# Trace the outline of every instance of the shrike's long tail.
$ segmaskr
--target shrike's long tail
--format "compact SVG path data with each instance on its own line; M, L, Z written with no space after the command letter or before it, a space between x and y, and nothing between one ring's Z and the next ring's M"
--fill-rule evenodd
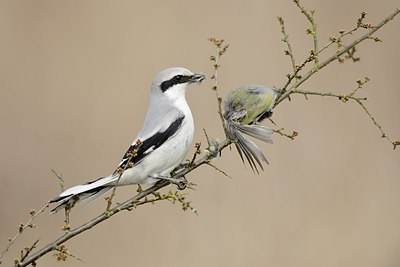
M105 193L113 187L112 183L116 178L112 176L108 177L103 177L91 182L84 184L75 186L68 189L63 192L57 197L51 200L50 203L62 202L58 206L51 210L51 213L56 213L61 210L68 206L74 206L78 201L85 204L99 197Z

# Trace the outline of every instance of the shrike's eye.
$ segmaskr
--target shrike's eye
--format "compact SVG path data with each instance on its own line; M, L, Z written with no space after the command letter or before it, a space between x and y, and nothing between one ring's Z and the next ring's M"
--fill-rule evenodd
M173 86L178 84L182 84L190 82L190 78L193 76L190 76L178 74L167 80L161 83L160 87L161 87L162 92L164 92Z

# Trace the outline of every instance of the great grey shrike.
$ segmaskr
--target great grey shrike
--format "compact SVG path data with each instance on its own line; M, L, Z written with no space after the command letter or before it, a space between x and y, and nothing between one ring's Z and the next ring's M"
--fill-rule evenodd
M184 159L192 143L194 134L194 124L191 112L185 98L185 93L189 84L202 82L206 76L202 74L195 74L187 69L180 67L173 67L161 71L152 82L148 111L142 128L134 140L117 168L111 175L80 185L69 188L49 202L62 202L52 210L53 214L66 207L70 207L81 201L88 202L100 196L117 185L119 186L133 184L152 184L161 179L170 179L170 174Z

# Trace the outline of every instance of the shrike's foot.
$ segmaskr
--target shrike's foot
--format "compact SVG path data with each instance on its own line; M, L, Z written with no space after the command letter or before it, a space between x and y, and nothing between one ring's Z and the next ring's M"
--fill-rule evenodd
M183 190L186 189L186 188L188 184L188 182L186 178L182 177L175 179L176 181L174 183L178 188L179 190Z
M188 182L185 177L174 178L166 176L156 176L158 177L154 177L154 178L162 180L167 180L174 184L178 187L179 190L184 190L187 186Z

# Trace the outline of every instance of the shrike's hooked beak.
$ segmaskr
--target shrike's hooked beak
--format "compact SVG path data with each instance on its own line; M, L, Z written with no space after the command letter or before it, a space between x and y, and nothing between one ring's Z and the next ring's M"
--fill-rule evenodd
M203 74L193 74L190 79L189 82L190 83L196 83L200 84L204 79L205 81L205 75Z

